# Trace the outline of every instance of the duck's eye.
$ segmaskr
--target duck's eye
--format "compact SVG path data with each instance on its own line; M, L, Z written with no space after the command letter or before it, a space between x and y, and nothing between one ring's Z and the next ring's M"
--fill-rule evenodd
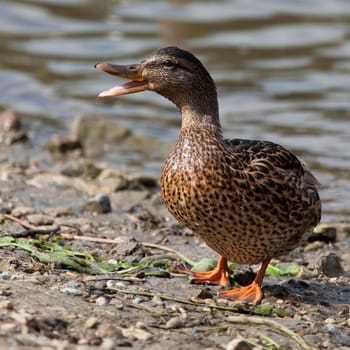
M170 60L164 60L163 63L164 66L169 67L173 67L174 66L174 62Z

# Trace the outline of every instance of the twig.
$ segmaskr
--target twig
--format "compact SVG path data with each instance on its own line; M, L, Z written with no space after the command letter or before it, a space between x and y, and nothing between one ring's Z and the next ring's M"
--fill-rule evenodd
M63 239L72 240L81 240L98 243L107 244L120 244L124 242L125 240L120 238L112 239L101 238L97 237L80 235L75 235L64 233L60 233L60 235Z
M134 283L142 283L146 281L146 280L142 278L132 277L122 277L116 276L98 277L90 277L90 276L85 279L86 282L91 282L110 281L124 281Z
M183 261L187 264L191 266L195 266L195 262L187 257L181 253L171 248L164 246L152 243L142 242L143 246L150 248L153 248L163 250L169 252L170 252L176 255Z
M119 293L133 295L141 296L145 296L151 298L158 298L162 300L170 301L193 306L198 307L210 307L208 308L224 311L234 312L238 312L261 315L261 309L258 307L256 308L240 306L222 306L202 303L198 302L194 302L165 295L146 292L133 291L129 290L121 289L113 287L109 287L108 290Z
M231 323L245 323L257 325L262 325L267 326L274 330L278 332L286 335L292 339L297 343L305 350L312 350L312 348L296 333L292 331L286 327L275 321L269 319L263 318L243 316L230 316L225 320Z
M10 214L3 214L4 217L17 223L23 227L27 229L27 230L21 232L9 234L8 235L13 237L16 238L22 238L32 236L38 234L47 234L56 233L60 229L59 227L55 227L48 229L40 229L37 227L14 216Z
M30 230L37 230L37 227L26 222L10 214L3 214L3 216L17 223L23 227Z

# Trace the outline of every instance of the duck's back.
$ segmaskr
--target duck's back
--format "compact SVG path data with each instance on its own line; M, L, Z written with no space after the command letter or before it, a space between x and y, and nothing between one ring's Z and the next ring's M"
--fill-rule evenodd
M215 137L201 127L201 130L183 130L176 146L164 165L161 180L161 192L167 208L177 219L195 232L212 248L222 255L235 262L250 264L256 264L269 257L276 257L297 247L319 221L321 213L321 205L317 190L318 183L316 179L294 155L281 146L271 142L239 139L225 141L219 134Z

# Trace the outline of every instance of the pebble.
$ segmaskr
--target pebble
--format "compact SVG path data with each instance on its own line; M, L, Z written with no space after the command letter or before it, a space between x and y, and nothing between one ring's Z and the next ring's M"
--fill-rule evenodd
M164 306L165 302L164 304L164 301L157 296L154 296L151 301L152 305L157 306Z
M343 223L339 225L340 227L340 231L345 234L349 237L350 237L350 223Z
M195 295L192 295L196 298L201 299L212 299L213 297L213 296L208 288L203 288L200 290L195 292Z
M132 301L133 304L141 304L139 303L143 302L143 298L137 296L133 298Z
M102 338L117 336L120 337L122 336L122 333L120 329L115 326L111 324L104 323L100 325L99 324L97 331L96 330L96 335Z
M95 302L96 304L96 305L100 306L104 306L108 304L109 302L107 298L102 296L100 297L98 297Z
M233 339L227 344L225 350L251 350L253 349L253 345L249 344L248 342L243 339Z
M153 335L145 330L133 327L129 327L131 328L123 329L122 330L122 335L130 340L147 340L151 338L152 336Z
M113 338L103 338L103 341L101 345L100 344L100 349L103 350L113 350L117 347L115 347L115 342Z
M145 329L146 327L144 323L140 321L137 321L135 327L139 329Z
M304 252L309 252L316 251L324 247L324 243L320 241L314 241L312 242L307 244L304 248Z
M175 317L170 319L166 322L166 323L164 327L166 329L175 329L180 328L184 326L184 322L182 318L180 317Z
M0 309L5 310L13 310L14 308L14 307L13 303L9 300L3 300L1 301L0 302Z
M3 334L10 334L10 332L13 332L18 326L18 324L14 323L1 323L0 326L0 333Z
M85 205L83 209L84 211L92 214L93 215L103 214L110 213L111 211L111 204L109 196L105 194L98 194Z
M12 278L12 274L10 272L6 271L2 271L0 274L0 278L4 280L10 280Z
M82 154L81 153L83 147L79 139L78 139L74 137L70 137L59 135L54 135L47 145L47 148L51 154L55 157L59 157L70 152L74 151L78 151L78 154Z
M149 176L142 174L134 174L129 176L130 186L130 188L134 189L140 187L138 186L149 188L157 187L158 185L158 179L154 177Z
M336 277L340 276L344 274L344 270L342 266L340 258L334 253L329 253L329 254L321 256L318 263L319 265L320 272L327 276L328 277Z
M335 322L335 320L334 319L329 317L330 318L326 318L324 321L325 324L334 324Z
M120 300L113 298L112 298L109 304L113 306L114 308L119 309L120 309L120 310L124 308L124 303Z
M82 295L82 291L76 288L67 286L68 287L64 287L60 289L60 291L66 294L76 296L80 296Z
M35 209L33 207L17 206L19 207L15 207L12 211L11 214L16 217L20 217L28 215L33 214L35 213Z
M99 322L97 318L95 317L91 317L89 318L85 321L84 328L86 329L90 329L95 328L98 324Z
M342 332L338 327L333 324L328 324L326 327L328 332L336 339L336 341L340 343L341 345L348 346L350 347L350 335L345 334L345 332Z
M334 226L326 224L320 224L315 228L313 232L310 236L308 240L310 242L316 241L320 241L328 243L337 241L336 240L337 232L337 228Z
M73 215L73 211L69 208L63 207L58 207L56 208L50 208L47 213L50 216L55 218L65 216L69 216Z
M54 223L54 219L50 216L42 214L31 214L27 216L28 221L32 224L36 226L51 225Z
M109 288L113 288L113 287L121 289L125 289L127 286L124 282L120 281L113 280L109 280L106 282L106 286Z
M18 115L13 110L9 109L6 110L0 113L0 130L6 132L12 130L19 130L21 126L21 121Z
M129 184L129 180L125 174L117 170L109 169L104 169L102 171L98 177L98 181L102 187L110 189L107 191L110 193L122 190L127 189Z

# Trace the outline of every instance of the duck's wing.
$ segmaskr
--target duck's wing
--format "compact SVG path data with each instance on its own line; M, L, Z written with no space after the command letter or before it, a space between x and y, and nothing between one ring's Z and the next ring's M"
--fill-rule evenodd
M320 219L320 213L321 209L320 200L317 189L319 185L318 181L301 161L292 153L281 146L272 142L256 140L233 139L235 140L224 140L227 146L229 158L235 161L233 165L236 169L235 173L240 175L242 181L249 185L249 190L245 194L265 201L271 205L281 206L284 212L298 211L302 214L303 211L309 211L310 226L316 225Z

